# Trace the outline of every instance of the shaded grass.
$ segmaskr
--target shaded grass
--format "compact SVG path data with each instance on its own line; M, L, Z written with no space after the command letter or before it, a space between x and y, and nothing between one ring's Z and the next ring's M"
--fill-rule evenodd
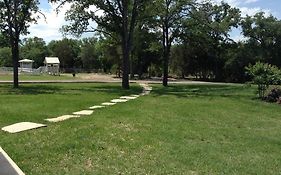
M165 88L155 85L152 94L129 102L104 109L97 110L92 116L71 120L56 124L51 124L46 128L12 135L0 132L0 143L16 161L27 174L278 174L281 170L281 146L280 135L281 131L280 106L273 104L269 104L255 100L254 89L239 85L175 85ZM81 97L78 103L84 103L85 97L95 93L95 98L104 99L127 93L120 90L115 85L105 86L101 84L97 85L79 85L75 84L70 87L66 86L54 85L51 93L41 94L50 98L65 93L61 98L75 98L77 93ZM17 93L12 93L10 99L17 98L25 93L21 91ZM25 97L41 96L36 92ZM41 87L37 89L41 93Z

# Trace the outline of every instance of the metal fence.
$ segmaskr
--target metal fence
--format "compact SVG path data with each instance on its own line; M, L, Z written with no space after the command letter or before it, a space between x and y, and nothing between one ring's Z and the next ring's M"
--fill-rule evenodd
M103 73L103 70L101 69L90 69L74 68L60 68L60 72L63 73ZM45 66L42 66L36 69L23 69L19 68L19 73L36 74L40 74L47 73L46 68ZM13 73L13 67L0 67L0 73L5 74Z

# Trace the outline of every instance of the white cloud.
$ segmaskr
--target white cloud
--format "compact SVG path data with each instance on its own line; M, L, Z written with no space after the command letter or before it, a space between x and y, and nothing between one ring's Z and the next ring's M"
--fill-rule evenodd
M247 7L244 5L248 4L248 5L252 3L258 2L260 0L223 0L224 3L225 2L232 6L240 9L242 17L245 17L246 15L250 15L250 16L255 14L259 12L264 12L266 16L268 16L273 13L275 13L268 9L264 9L260 7L256 7L252 5L250 5L254 7ZM210 0L218 5L222 0Z
M263 9L259 7L252 8L242 7L240 8L241 12L243 18L244 17L247 15L252 16L259 12L264 12L265 14L265 16L270 16L270 14L272 14L271 10L267 9Z
M30 34L26 36L22 36L22 38L31 37L35 37L43 38L47 43L51 41L52 40L59 40L63 38L64 37L60 30L62 26L68 24L65 20L65 15L67 11L71 8L71 4L67 3L59 9L59 13L58 14L56 10L59 4L57 3L50 3L51 8L47 9L42 9L42 11L45 16L45 19L43 16L38 20L36 24L32 24L29 29ZM82 39L84 37L88 37L92 36L92 35L88 33L81 35ZM90 6L88 10L89 11L96 11L96 9L94 6ZM104 13L101 11L97 11L97 15L101 16ZM94 22L90 22L90 26L96 27L96 25ZM69 38L73 38L75 37L69 36L66 37Z
M70 8L71 4L66 4L61 8L59 13L56 12L56 8L58 7L58 4L50 4L52 8L48 9L42 9L42 12L45 16L45 18L41 15L39 20L38 20L36 24L31 24L30 28L27 30L31 33L28 35L22 37L33 37L38 36L36 37L44 38L45 41L48 42L52 40L57 40L63 38L62 34L58 31L66 22L64 18L65 16L66 11Z
M239 8L241 12L241 16L244 17L248 15L250 16L254 15L259 12L264 12L265 14L265 16L270 16L268 15L276 13L274 12L273 12L269 9L264 9L260 7L257 7L252 4L260 0L225 0L223 1L227 3L231 6L234 7ZM242 32L241 29L237 29L237 31L233 32L234 31L230 32L230 37L235 41L244 41L248 38L245 38L241 32ZM219 4L221 3L221 0L210 0L214 3Z
M246 0L245 3L247 4L254 3L260 0Z

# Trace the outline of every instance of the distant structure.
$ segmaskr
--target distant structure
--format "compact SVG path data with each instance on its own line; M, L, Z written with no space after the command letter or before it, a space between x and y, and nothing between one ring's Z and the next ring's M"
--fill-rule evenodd
M27 59L24 59L19 61L20 65L20 67L19 71L22 72L32 72L33 62L35 61Z
M46 69L43 71L51 75L60 75L60 71L59 70L60 66L60 62L58 57L45 57L44 64L45 65L44 69Z

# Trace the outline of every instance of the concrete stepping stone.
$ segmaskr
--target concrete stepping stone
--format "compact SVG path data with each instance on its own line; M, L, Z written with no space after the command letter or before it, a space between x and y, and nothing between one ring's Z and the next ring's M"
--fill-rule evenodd
M126 96L121 96L120 99L124 99L131 100L136 99L138 97Z
M109 103L111 102L105 102L107 103L102 103L102 105L109 106L116 105L116 103L111 103L113 102Z
M145 87L144 90L147 91L152 91L152 87Z
M8 155L0 146L0 175L25 175L22 171L16 164Z
M52 122L59 122L67 120L73 118L78 118L81 116L77 115L65 115L55 118L44 119L47 121Z
M136 97L137 98L141 96L139 95L131 95L131 97Z
M116 103L123 103L129 101L125 99L114 99L112 100L111 101L111 102Z
M35 129L43 127L45 127L47 126L43 124L39 124L30 122L20 122L22 123L18 123L4 127L3 126L2 130L10 133L16 133L29 130Z
M81 111L75 112L72 114L77 115L90 115L95 111L91 110L83 110Z
M150 91L143 91L145 92L141 93L142 96L150 94Z
M106 106L101 106L95 105L97 106L93 106L88 109L97 109L104 108Z

